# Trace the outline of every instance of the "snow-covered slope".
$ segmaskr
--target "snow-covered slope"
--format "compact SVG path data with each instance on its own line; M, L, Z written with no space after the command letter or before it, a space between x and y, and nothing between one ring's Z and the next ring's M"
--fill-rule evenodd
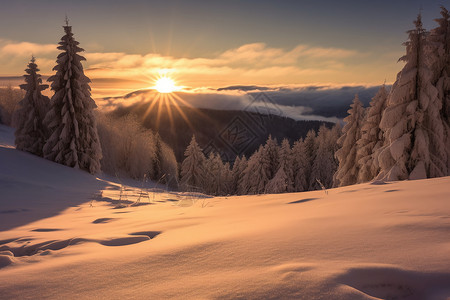
M28 223L32 221L52 216L58 213L63 209L83 203L97 190L105 186L103 182L97 180L86 172L69 168L43 159L29 153L18 151L14 148L14 140L13 129L0 125L0 223L0 231Z
M449 299L450 289L450 178L380 184L363 184L323 191L288 194L212 198L165 192L144 194L140 205L117 208L121 188L118 184L17 151L11 147L11 130L0 126L0 271L0 299L34 299L38 298L65 299L167 299L276 299L280 298L311 299ZM124 192L129 200L136 200L140 189L130 187Z

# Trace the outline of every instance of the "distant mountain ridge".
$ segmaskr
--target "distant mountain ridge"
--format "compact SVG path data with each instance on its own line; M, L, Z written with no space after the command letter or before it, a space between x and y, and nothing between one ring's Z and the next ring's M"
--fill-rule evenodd
M330 127L334 124L318 121L299 121L289 118L271 114L266 114L250 111L226 110L218 110L190 107L179 105L156 105L148 112L151 102L144 101L128 106L120 106L110 113L112 117L120 117L130 114L136 115L145 127L158 132L164 141L174 149L177 160L181 162L184 157L184 152L194 134L206 156L212 151L220 154L223 160L231 162L239 155L245 155L249 157L260 145L265 143L269 135L276 138L279 142L286 137L292 143L300 138L305 137L308 131L312 129L317 131L320 126L324 124Z

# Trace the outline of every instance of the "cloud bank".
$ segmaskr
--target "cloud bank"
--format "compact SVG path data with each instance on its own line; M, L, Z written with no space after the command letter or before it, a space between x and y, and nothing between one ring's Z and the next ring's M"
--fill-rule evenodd
M324 86L310 85L308 86L232 86L215 89L210 88L206 89L200 88L182 92L176 92L172 99L172 103L202 108L225 110L243 110L264 113L270 113L298 120L319 120L331 122L336 122L345 117L355 94L358 94L362 102L367 106L380 87L381 86ZM96 101L102 109L110 110L122 105L126 106L145 101L160 101L159 94L154 90L140 90L121 97L109 97Z

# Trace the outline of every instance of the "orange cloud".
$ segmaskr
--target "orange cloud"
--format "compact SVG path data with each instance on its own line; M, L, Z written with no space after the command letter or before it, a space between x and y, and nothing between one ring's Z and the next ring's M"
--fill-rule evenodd
M94 96L115 95L141 88L152 86L161 69L168 69L179 85L193 87L217 87L240 84L310 84L319 82L342 84L350 83L365 84L381 84L385 79L392 80L401 66L395 64L396 58L389 59L377 53L362 53L349 49L317 47L306 45L298 45L291 49L287 49L271 47L263 43L251 43L233 49L229 49L210 58L196 57L184 57L180 58L153 53L145 54L131 54L120 52L87 52L83 54L88 61L84 62L87 74L92 80L92 91ZM35 54L38 58L38 64L43 74L51 74L58 51L56 45L0 40L0 64L7 70L15 70L3 75L17 74L23 70L29 60L31 53Z
M55 44L39 44L27 42L12 42L0 39L0 53L4 55L25 56L31 56L31 54L42 55L55 54L59 51L56 49L57 45Z

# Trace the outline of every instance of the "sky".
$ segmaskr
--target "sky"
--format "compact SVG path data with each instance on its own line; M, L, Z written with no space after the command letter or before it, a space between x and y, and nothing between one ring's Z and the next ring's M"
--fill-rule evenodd
M421 10L425 27L431 30L435 25L433 19L439 17L439 5L448 5L450 1L434 0L360 0L338 1L333 0L227 1L155 1L131 0L127 1L105 0L78 1L52 0L28 1L18 0L10 1L0 0L0 84L18 84L31 54L35 55L42 74L51 75L58 51L56 45L62 36L65 14L69 19L76 39L84 50L86 75L91 78L94 97L116 96L139 89L153 86L156 79L163 75L172 77L178 85L187 89L210 88L214 89L234 85L293 86L324 85L378 85L384 82L392 83L403 64L396 61L405 53L403 43L407 38L406 31L413 27L412 22Z

